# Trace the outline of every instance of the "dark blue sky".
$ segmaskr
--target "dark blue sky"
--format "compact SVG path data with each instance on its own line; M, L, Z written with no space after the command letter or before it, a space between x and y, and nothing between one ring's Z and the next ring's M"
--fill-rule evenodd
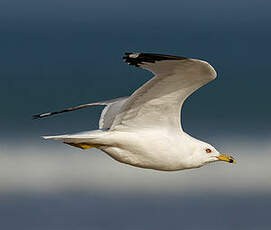
M270 12L271 4L267 1L176 1L88 1L9 1L5 0L0 2L0 59L1 63L0 74L2 81L0 86L1 108L0 120L1 132L7 137L38 137L43 134L50 134L93 129L97 127L99 109L90 109L43 120L31 121L31 114L59 109L78 104L128 95L150 78L152 74L126 65L121 58L124 51L140 51L170 54L203 59L209 61L218 72L218 77L215 81L193 94L184 105L184 129L197 135L207 136L211 134L245 136L260 136L265 137L270 134L270 114L271 116L269 89L271 82L269 75L270 61L269 55L271 35L270 26L271 19Z

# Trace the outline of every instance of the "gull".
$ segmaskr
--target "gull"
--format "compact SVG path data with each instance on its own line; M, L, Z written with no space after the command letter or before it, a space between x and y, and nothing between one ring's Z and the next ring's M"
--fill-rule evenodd
M211 145L195 138L184 132L181 125L181 108L186 98L199 88L216 78L216 72L212 66L205 61L177 56L149 53L125 53L124 60L130 65L148 70L155 75L152 79L145 83L130 96L111 100L85 104L59 111L34 115L34 118L41 118L61 113L99 105L105 106L101 114L98 130L83 132L72 134L52 136L44 136L45 139L60 140L67 144L83 149L88 149L93 147L101 150L119 162L138 167L166 171L174 171L187 169L198 168L212 162L221 161L232 163L236 162L232 156L220 153Z

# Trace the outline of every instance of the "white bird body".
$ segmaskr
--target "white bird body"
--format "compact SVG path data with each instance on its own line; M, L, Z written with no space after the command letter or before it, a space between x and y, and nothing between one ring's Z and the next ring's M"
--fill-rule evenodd
M47 139L61 140L68 144L85 149L91 147L95 147L105 152L117 161L139 167L167 171L173 171L200 167L208 163L220 160L227 161L233 164L234 160L232 157L220 154L215 148L208 144L194 138L184 132L181 127L180 117L182 105L186 98L197 89L212 80L216 78L216 73L212 66L204 61L174 56L155 54L133 53L128 53L124 58L129 64L147 69L157 75L142 86L129 97L79 106L62 111L37 115L35 117L41 117L95 105L106 105L101 117L99 124L100 129L109 129L104 131L100 130L68 135L52 136L44 137Z
M120 162L143 168L151 168L153 169L170 171L198 167L198 164L194 164L193 157L193 153L191 153L191 148L188 136L177 134L168 136L166 130L138 130L129 132L128 130L123 132L115 131L117 132L109 132L108 141L109 145L102 146L99 148L105 152L113 158Z

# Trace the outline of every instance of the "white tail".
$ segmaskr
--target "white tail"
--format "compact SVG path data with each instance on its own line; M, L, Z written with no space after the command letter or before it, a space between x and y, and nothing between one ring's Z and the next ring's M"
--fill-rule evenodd
M60 140L64 142L66 144L83 149L88 149L94 147L96 147L102 144L100 141L101 136L105 135L107 133L101 130L95 130L93 131L81 132L79 133L63 135L49 136L44 136L43 138L45 139Z

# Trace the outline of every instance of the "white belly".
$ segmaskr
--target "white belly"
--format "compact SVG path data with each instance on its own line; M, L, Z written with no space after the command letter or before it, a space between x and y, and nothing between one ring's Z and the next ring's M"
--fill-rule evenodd
M172 138L172 135L168 135L165 133L151 131L153 132L138 132L134 133L124 132L115 132L110 135L111 145L102 146L99 148L105 152L117 161L139 167L146 168L169 171L179 170L188 168L192 167L186 162L187 156L186 158L187 153L183 147L184 145L178 136Z

